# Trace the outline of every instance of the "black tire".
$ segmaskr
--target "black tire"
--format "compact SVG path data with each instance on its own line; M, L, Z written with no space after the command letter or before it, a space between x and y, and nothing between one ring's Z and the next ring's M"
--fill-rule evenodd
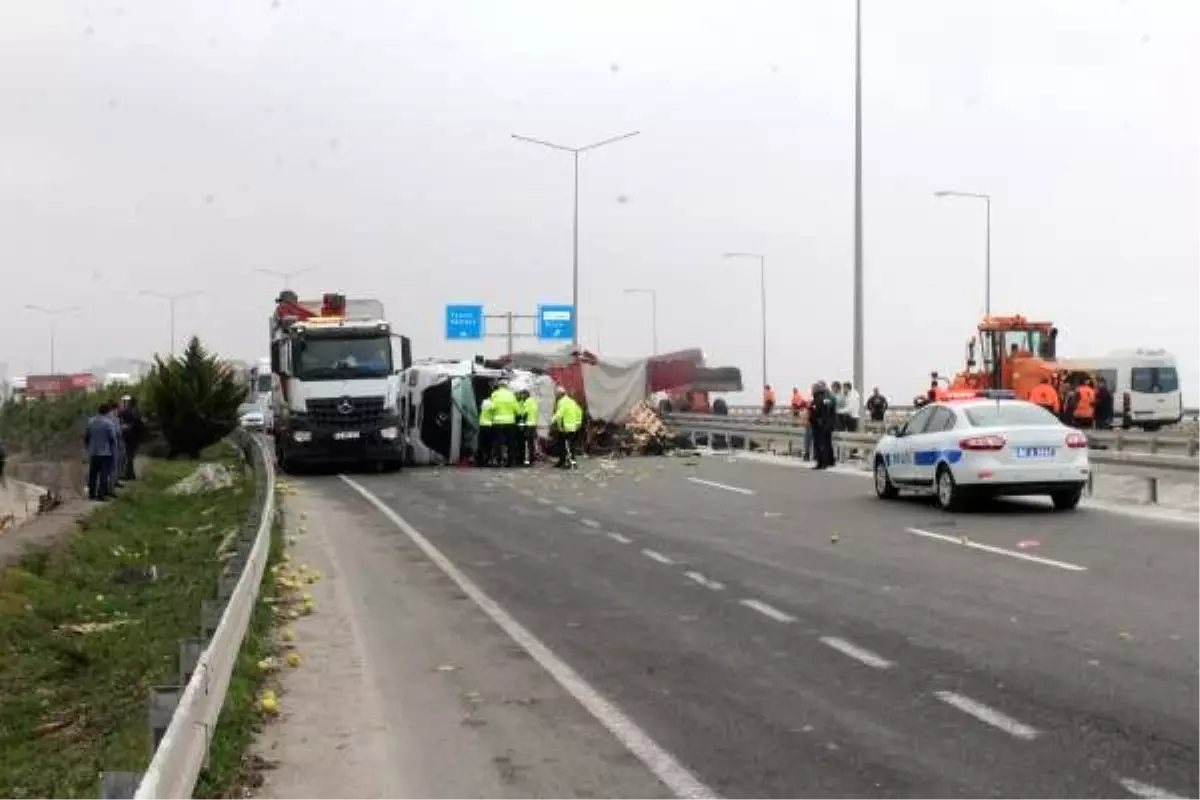
M726 401L722 398L717 398L712 404L712 413L715 415L724 416L728 416L728 407Z
M938 468L935 476L934 489L934 499L939 508L946 512L959 510L963 506L962 497L962 491L958 488L951 471L946 465L942 464Z
M403 467L403 460L399 458L395 458L384 462L382 471L386 473L392 474L401 472Z
M1143 430L1148 433L1152 433L1160 431L1161 425L1158 423L1147 423L1143 425Z
M1052 493L1051 497L1055 511L1067 511L1074 510L1079 504L1082 498L1083 492L1082 488L1076 488Z
M891 481L884 460L880 457L875 458L874 473L874 484L876 493L879 498L887 500L896 498L899 493L897 488Z

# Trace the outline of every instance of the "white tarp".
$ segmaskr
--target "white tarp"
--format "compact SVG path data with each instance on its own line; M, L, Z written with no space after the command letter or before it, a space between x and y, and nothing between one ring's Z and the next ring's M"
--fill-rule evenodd
M638 361L618 362L603 360L595 364L583 364L582 369L584 390L587 400L588 411L592 418L614 423L621 423L631 410L647 397L647 360L643 359Z

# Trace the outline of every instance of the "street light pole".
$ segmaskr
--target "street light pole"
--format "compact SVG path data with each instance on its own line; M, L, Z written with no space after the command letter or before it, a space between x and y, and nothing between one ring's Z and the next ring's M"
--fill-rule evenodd
M627 294L646 294L650 296L651 302L652 330L652 355L657 355L659 351L658 342L657 309L657 290L645 288L630 288L623 291Z
M864 386L864 324L863 281L863 210L862 187L862 147L861 0L856 0L855 9L855 96L854 119L854 262L853 295L853 380L861 394Z
M579 157L581 153L639 135L641 131L634 131L581 147L571 147L512 133L513 139L562 151L572 153L574 162L573 240L572 303L574 320L572 346L577 349L579 342L579 322L580 318L579 305Z
M764 387L768 384L767 355L767 297L765 283L765 256L757 253L743 252L732 252L723 254L723 258L750 258L758 260L760 268L760 289L761 311L762 343L762 383Z
M257 272L275 276L283 279L283 289L289 289L291 278L312 271L315 267L307 267L305 268L288 271L283 271L266 268L255 268Z
M985 209L985 316L991 316L991 195L983 193L948 190L943 190L933 193L936 198L960 198L984 200Z
M170 353L173 359L175 353L175 301L203 293L199 291L191 291L173 294L159 293L143 289L140 293L146 296L153 297L168 301L169 311L170 347Z
M49 356L50 375L56 374L56 328L57 318L62 315L74 313L80 310L79 307L72 307L53 309L31 304L26 304L25 309L35 311L48 315L50 319Z

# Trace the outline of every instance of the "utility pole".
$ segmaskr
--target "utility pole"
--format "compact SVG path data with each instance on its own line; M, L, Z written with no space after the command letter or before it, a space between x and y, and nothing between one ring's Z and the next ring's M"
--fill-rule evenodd
M193 291L170 294L159 293L143 289L140 293L147 296L156 298L168 301L169 311L170 351L172 358L175 356L175 309L176 301L201 294L203 293L199 291Z
M485 320L505 320L505 333L487 333L486 338L502 338L506 340L506 355L511 356L514 352L514 340L518 338L536 338L536 333L516 332L515 327L515 320L531 320L536 321L537 316L533 314L520 314L509 311L502 314L493 314L485 315Z
M49 355L50 375L57 374L55 370L56 366L56 328L57 318L63 315L70 314L80 311L79 307L74 307L51 309L36 305L28 304L24 307L28 310L36 311L47 315L50 319Z
M861 0L856 0L855 7L854 128L854 263L853 286L853 381L861 396L864 389L864 334L863 231L862 164L862 111Z
M944 190L933 193L936 198L963 198L983 201L985 208L984 298L985 316L991 317L991 196L986 193L951 190Z

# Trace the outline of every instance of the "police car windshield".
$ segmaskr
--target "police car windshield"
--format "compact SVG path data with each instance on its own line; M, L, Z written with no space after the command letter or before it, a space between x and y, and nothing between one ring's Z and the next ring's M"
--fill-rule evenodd
M1056 426L1060 424L1058 419L1050 412L1036 405L1024 403L1006 403L1002 402L970 407L964 410L968 421L975 427L1034 426Z

